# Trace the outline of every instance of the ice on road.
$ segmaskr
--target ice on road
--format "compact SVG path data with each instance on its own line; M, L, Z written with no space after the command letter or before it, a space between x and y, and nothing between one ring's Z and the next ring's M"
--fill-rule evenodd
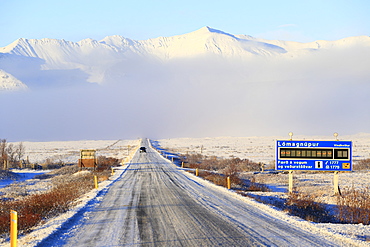
M37 246L166 246L312 246L343 246L342 244L323 236L309 232L294 225L290 225L257 207L227 193L221 191L213 186L208 186L203 183L199 183L198 179L178 168L163 158L144 141L144 144L148 148L146 153L137 152L123 174L109 188L99 203L94 206L74 225L59 230L50 237L41 242Z

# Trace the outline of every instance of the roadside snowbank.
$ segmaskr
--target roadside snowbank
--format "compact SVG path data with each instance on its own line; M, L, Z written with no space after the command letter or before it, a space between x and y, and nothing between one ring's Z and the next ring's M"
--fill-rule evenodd
M176 152L184 154L189 153L201 153L208 156L214 156L228 158L232 156L242 158L246 158L256 162L263 162L271 167L273 163L275 148L274 144L276 139L288 139L281 137L219 137L215 138L182 138L158 140L162 148L174 150ZM344 242L355 241L352 243L361 246L370 246L370 226L359 224L338 224L318 223L308 222L297 217L291 216L271 206L266 205L257 202L252 199L246 198L234 193L238 197L247 202L251 203L268 211L278 217L282 217L288 224L295 224L308 229L309 231L318 232L322 231L326 234L333 234L337 237L342 237ZM333 173L304 173L294 172L294 186L305 192L319 196L322 202L331 205L335 204L336 199L333 193ZM273 174L266 172L257 174L249 173L242 174L242 178L247 178L254 177L255 182L267 184L273 192L247 192L258 197L262 197L266 200L278 200L281 198L286 198L288 189L288 174ZM341 188L370 188L370 181L369 172L359 172L340 173L339 178L339 184ZM343 137L344 139L353 141L353 155L354 159L365 159L370 157L370 134L361 133L356 135ZM297 137L297 139L316 139L321 140L330 139L330 137ZM197 178L200 183L210 183L210 182ZM220 187L219 190L227 190Z

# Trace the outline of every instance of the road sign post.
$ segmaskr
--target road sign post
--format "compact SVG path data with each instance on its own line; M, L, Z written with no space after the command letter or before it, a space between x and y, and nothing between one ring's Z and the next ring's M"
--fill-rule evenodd
M334 173L333 183L334 193L336 195L340 195L339 182L339 174L336 170Z
M340 194L339 185L339 177L338 173L341 171L352 171L352 141L339 141L337 138L336 141L326 141L304 140L276 140L276 156L275 169L280 170L289 171L289 188L288 186L289 194L293 192L293 170L308 171L334 171L334 177L333 182L334 190L334 194Z
M293 193L293 187L294 189L293 182L293 171L290 170L289 173L289 183L288 187L289 193Z

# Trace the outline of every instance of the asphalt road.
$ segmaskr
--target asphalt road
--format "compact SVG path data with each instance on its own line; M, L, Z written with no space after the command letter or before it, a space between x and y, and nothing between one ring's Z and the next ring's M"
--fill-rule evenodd
M55 246L138 246L339 246L340 244L287 224L263 211L212 187L203 185L160 156L157 152L150 148L147 143L143 143L147 148L147 153L141 153L137 152L128 168L119 179L112 185L99 204L90 210L86 215L83 220L66 231L43 243L39 246L52 246L51 242L55 243Z

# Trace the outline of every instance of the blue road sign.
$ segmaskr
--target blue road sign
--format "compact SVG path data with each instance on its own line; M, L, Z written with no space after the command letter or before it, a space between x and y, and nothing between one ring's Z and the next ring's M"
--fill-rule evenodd
M352 141L325 141L303 140L276 140L276 170L299 170L322 171L352 171Z

